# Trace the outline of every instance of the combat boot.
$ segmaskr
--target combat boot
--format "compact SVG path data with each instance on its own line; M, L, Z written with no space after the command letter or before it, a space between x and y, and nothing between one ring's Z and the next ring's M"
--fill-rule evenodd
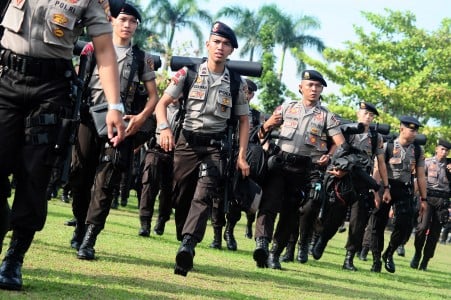
M327 245L327 241L322 237L320 237L317 241L312 250L312 255L315 260L319 260L322 256Z
M252 230L252 222L247 221L246 228L245 237L249 239L252 239L253 235Z
M298 250L297 261L298 261L303 264L307 262L308 260L309 243L309 239L307 234L301 234L301 237L298 243Z
M153 230L155 234L160 235L160 236L163 235L165 228L165 223L166 223L164 219L162 218L158 218L157 221L156 225L155 225Z
M147 216L140 216L140 225L141 225L138 235L144 237L149 237L150 235L151 221L151 217Z
M236 251L237 249L237 244L236 240L234 236L234 230L235 224L230 223L232 222L227 222L226 227L224 233L224 240L226 241L227 249L232 251Z
M281 262L292 262L294 261L295 243L295 242L290 241L292 242L288 242L286 248L285 253L280 259Z
M429 260L429 258L423 257L423 258L420 265L418 269L423 271L427 271L427 267Z
M384 262L385 269L389 272L391 273L395 273L395 264L393 258L394 248L389 245L384 253L383 252L382 258Z
M23 284L22 279L22 275L21 270L25 254L30 246L34 236L34 232L14 231L10 243L9 248L3 261L0 267L0 289L13 290L21 290Z
M345 259L343 264L342 269L353 271L357 271L357 268L354 266L353 261L355 254L355 252L353 251L349 251L349 249L346 253Z
M75 249L78 251L83 241L86 231L86 225L80 222L76 222L76 223L72 238L70 242L71 248Z
M221 235L222 231L222 227L214 227L214 237L212 243L210 244L210 248L218 249L222 249L222 239Z
M371 268L371 272L373 272L380 273L382 265L380 252L378 253L373 252L373 263Z
M314 232L312 235L309 245L308 255L312 255L313 248L315 245L320 236L318 233Z
M405 250L404 245L400 245L397 249L396 251L397 251L398 256L404 257L405 255Z
M77 253L77 257L80 259L89 260L94 260L95 258L95 251L94 247L96 242L97 236L100 232L102 228L99 225L89 224L86 230L85 237L84 235L83 241Z
M278 243L274 241L272 245L272 247L269 253L268 260L267 262L268 268L275 269L282 269L280 262L280 255L282 251L278 245Z
M176 264L174 270L174 274L185 276L187 276L187 274L193 267L194 250L197 244L196 238L191 235L187 234L183 236L182 242L178 250L176 257Z
M421 255L421 251L415 251L414 255L410 263L410 267L414 269L418 269L419 263L420 263Z
M363 246L360 252L359 259L363 261L367 261L367 257L369 250L369 248L365 246Z
M259 237L257 238L256 239L256 247L253 253L253 259L256 261L257 267L262 268L268 267L267 262L269 254L268 246L269 244L269 239L265 237Z

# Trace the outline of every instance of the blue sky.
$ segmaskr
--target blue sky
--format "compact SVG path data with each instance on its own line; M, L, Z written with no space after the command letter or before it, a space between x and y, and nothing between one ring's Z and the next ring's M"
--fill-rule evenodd
M262 5L275 3L285 12L293 16L308 15L318 18L321 24L321 29L309 32L309 34L314 35L322 39L326 46L336 48L343 48L343 43L348 40L353 41L357 39L354 33L353 25L362 26L371 30L370 26L360 12L365 11L380 13L384 13L384 8L402 11L411 11L417 18L416 26L430 31L434 31L439 27L441 20L447 17L451 19L451 0L337 0L320 0L312 1L286 0L250 1L224 0L220 1L214 0L198 0L205 10L209 11L213 15L222 7L236 5L254 10L258 10ZM296 75L294 67L295 63L293 59L289 55L286 59L284 71L283 80L290 90L297 91L297 85L299 81L299 75ZM176 33L176 38L180 44L182 40L190 40L189 35L185 34ZM332 84L325 91L325 93L338 91L338 87ZM235 53L229 58L234 59L242 59ZM224 18L224 21L233 27L233 22ZM205 37L206 39L209 28L205 27ZM146 0L141 0L142 3L146 3ZM313 52L307 51L314 56ZM280 54L276 51L276 55Z

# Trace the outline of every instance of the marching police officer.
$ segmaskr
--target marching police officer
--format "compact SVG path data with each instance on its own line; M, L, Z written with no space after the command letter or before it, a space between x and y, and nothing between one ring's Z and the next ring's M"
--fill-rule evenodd
M185 102L186 113L181 134L174 149L174 183L173 187L177 236L182 242L176 256L175 274L186 276L193 265L194 248L198 242L202 241L206 229L209 211L214 202L222 198L220 183L221 157L220 141L225 137L228 119L235 116L239 118L239 149L237 165L243 176L249 176L249 166L246 160L246 153L249 131L249 123L248 119L249 107L245 98L246 84L244 80L226 67L226 59L238 45L235 34L232 29L222 22L215 22L211 30L209 39L206 43L208 54L207 60L198 67L196 78L190 89ZM157 120L160 131L160 145L166 151L171 151L174 147L174 137L166 116L166 108L183 90L184 83L187 78L188 67L183 67L174 75L170 84L158 104L156 110Z
M428 207L418 219L418 225L415 232L415 253L410 264L411 267L415 269L426 270L430 259L434 256L436 246L439 239L441 227L448 222L448 212L450 193L450 183L448 177L451 170L451 164L447 164L446 158L451 148L451 143L443 139L439 139L435 151L435 156L425 160L425 167L427 182L427 197ZM423 252L423 257L420 264L420 262Z
M380 272L382 264L381 259L383 259L385 268L388 272L395 273L395 264L393 260L393 254L399 246L406 240L406 236L411 234L414 210L412 205L414 200L413 183L414 173L416 177L420 196L422 200L421 203L420 214L426 207L426 182L424 166L424 153L420 146L414 143L419 127L422 126L416 118L409 116L403 116L399 118L400 122L399 136L392 141L386 142L384 146L387 164L387 171L390 185L383 188L389 188L391 193L391 200L388 198L383 198L376 209L374 209L369 221L369 224L372 235L371 240L371 247L373 258L372 272ZM384 245L384 232L388 220L390 209L393 204L394 208L396 221L387 248L381 256ZM374 178L378 180L380 177L377 167L375 167Z
M303 195L309 195L312 185L321 181L322 173L329 162L332 152L337 145L341 145L345 140L339 127L340 123L335 116L320 104L320 95L327 84L320 72L313 70L304 70L302 74L299 90L302 95L302 101L293 101L278 107L267 121L261 126L260 138L275 128L280 128L280 133L276 143L281 152L268 159L269 171L263 184L263 195L257 217L255 232L256 244L253 257L258 267L281 268L279 257L288 240L290 233L294 231L298 225L299 211ZM304 210L301 220L302 240L308 248L306 236L311 234L314 222L319 209L318 199L308 199L302 203ZM272 238L277 213L280 213L279 220L270 253L268 251L268 245ZM329 148L327 141L330 137L335 145ZM269 164L270 161L277 161L277 164Z
M119 102L118 73L114 50L111 39L111 26L108 21L109 11L109 1L76 1L60 3L56 0L36 1L11 1L1 24L5 30L1 40L0 61L0 168L0 183L14 171L17 182L15 196L11 214L11 228L13 232L9 248L0 268L0 288L17 290L22 288L21 268L25 254L30 246L36 231L42 230L45 222L47 209L46 188L49 182L52 165L56 157L54 149L61 119L72 117L70 93L73 68L71 60L74 44L85 26L95 45L100 76L110 108L107 115L108 136L113 146L117 146L124 137L124 125L121 112L122 106ZM117 135L113 137L113 127L117 128Z

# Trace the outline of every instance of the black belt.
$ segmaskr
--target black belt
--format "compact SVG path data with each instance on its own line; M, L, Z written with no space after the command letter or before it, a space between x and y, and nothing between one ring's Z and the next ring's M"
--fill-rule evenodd
M58 78L64 77L68 78L72 76L71 65L71 61L59 58L49 59L20 55L13 52L7 49L0 49L0 64L3 72L10 69L25 75L34 76L44 78Z
M389 183L392 187L399 188L411 188L412 186L411 182L404 182L397 180L389 179Z
M427 192L427 196L429 197L433 197L447 199L450 197L450 193L445 191L434 190L428 189Z
M188 143L197 146L213 146L218 144L221 140L225 138L225 133L213 133L209 134L203 133L196 133L196 132L183 129L182 133Z
M310 157L306 156L303 156L290 153L283 151L281 151L280 154L285 163L292 165L309 167L312 165L312 161Z

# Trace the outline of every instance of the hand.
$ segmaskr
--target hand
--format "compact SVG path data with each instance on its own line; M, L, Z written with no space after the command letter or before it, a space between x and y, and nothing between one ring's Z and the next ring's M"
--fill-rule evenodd
M243 178L249 176L250 172L250 167L246 160L246 159L238 157L237 162L236 168L240 170L242 170L241 171Z
M124 140L125 136L125 125L122 119L122 113L117 110L108 110L106 117L106 123L108 131L108 137L110 141L110 142L115 148L121 142ZM114 131L113 130L115 127L117 131L116 135L114 135Z
M328 164L330 160L330 156L328 155L322 155L318 161L317 159L317 163L321 166L327 165Z
M421 216L425 213L428 208L428 204L427 201L421 201L420 199L420 203L419 214Z
M172 132L170 128L166 128L166 129L160 131L160 145L163 150L167 152L169 152L173 150L175 146L174 138Z
M338 169L334 167L333 169L329 170L327 170L327 174L328 173L338 178L341 178L345 176L348 172L340 169Z
M382 199L385 203L389 203L391 200L391 194L389 189L384 189L384 191Z
M374 191L374 200L375 208L379 208L381 201L378 191Z

